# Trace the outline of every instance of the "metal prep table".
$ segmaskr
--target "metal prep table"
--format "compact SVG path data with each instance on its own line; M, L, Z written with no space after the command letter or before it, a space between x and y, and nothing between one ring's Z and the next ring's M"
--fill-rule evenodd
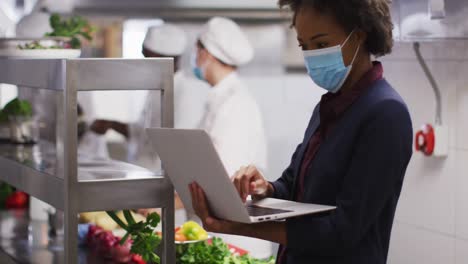
M56 144L52 147L44 142L31 146L22 146L6 145L0 146L0 179L63 211L65 215L64 251L62 263L73 264L78 262L77 225L79 212L143 208L162 208L162 224L163 238L160 248L162 263L175 263L174 228L174 190L169 180L160 173L154 173L131 164L113 161L105 165L111 169L80 168L78 163L77 144L77 91L118 90L153 90L161 92L161 127L173 127L173 59L142 59L138 60L116 59L0 59L0 83L16 85L33 89L46 89L60 94L57 109Z

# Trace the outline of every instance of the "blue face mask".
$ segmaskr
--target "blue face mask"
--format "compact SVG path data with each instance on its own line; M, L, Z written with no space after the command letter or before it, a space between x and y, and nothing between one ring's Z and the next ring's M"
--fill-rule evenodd
M202 81L204 81L205 80L203 76L203 73L200 67L196 66L194 68L193 66L193 70L192 68L194 74L196 77L198 79Z
M328 48L316 50L307 50L303 52L305 60L305 64L309 75L316 84L329 92L335 93L339 91L343 85L352 69L352 66L359 50L360 46L358 46L353 59L350 65L346 67L343 60L342 48L347 42L353 33L353 30L341 46L340 45Z
M191 63L192 66L192 70L196 78L202 81L205 81L205 79L203 71L201 67L197 66L197 62L196 64L197 58L197 54L196 52L192 54Z

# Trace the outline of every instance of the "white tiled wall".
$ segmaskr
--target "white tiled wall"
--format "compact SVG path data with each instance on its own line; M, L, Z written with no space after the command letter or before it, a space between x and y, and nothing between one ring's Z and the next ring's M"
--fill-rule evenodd
M458 41L439 43L421 43L421 50L442 91L443 111L443 123L449 126L450 136L450 153L446 159L427 158L415 152L407 172L404 186L396 216L396 221L393 231L388 263L393 264L420 263L433 263L464 264L468 263L468 127L466 120L468 116L468 42ZM411 43L400 44L395 47L394 53L383 60L387 78L406 100L411 112L415 129L427 122L434 123L435 107L435 100L430 86L415 58Z
M388 263L403 264L455 264L455 241L452 237L425 229L420 228L417 226L403 224L396 222L394 226L393 236L388 259Z
M468 241L466 240L462 240L458 239L457 241L456 239L455 250L455 264L464 264L468 263Z

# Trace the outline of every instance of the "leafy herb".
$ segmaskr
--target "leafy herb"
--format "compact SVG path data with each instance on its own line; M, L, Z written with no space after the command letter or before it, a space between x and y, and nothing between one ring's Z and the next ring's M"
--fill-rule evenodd
M57 45L51 46L44 46L39 43L39 41L32 41L34 42L27 43L23 45L18 45L17 47L22 50L25 50L30 49L28 50L35 49L62 49L63 47Z
M1 182L0 185L0 209L4 209L5 207L5 202L9 196L13 193L14 193L15 189L10 185L4 182Z
M52 32L46 34L46 36L53 37L67 37L71 38L70 44L72 48L77 49L81 48L81 38L88 40L92 40L91 34L94 30L87 20L79 16L75 16L68 19L63 19L57 14L52 14L49 20L50 25L53 30Z
M211 245L205 242L177 245L176 250L176 263L181 264L275 264L275 260L272 256L267 260L261 260L253 258L248 255L240 256L232 255L227 244L223 242L221 238L213 238Z
M138 222L135 221L130 211L125 209L123 212L128 225L127 225L117 216L116 212L112 211L107 211L107 214L121 227L127 231L124 237L121 239L120 244L123 245L129 236L133 241L131 249L131 253L137 254L142 256L143 260L149 262L160 263L160 258L154 252L161 242L161 238L154 233L154 229L157 227L160 222L160 216L156 213L152 213L148 215L145 222L142 221Z
M6 115L8 117L13 116L20 117L18 116L25 117L31 117L33 113L32 107L30 103L29 102L25 100L21 100L17 98L16 98L11 101L5 105L4 109L2 111L3 119Z

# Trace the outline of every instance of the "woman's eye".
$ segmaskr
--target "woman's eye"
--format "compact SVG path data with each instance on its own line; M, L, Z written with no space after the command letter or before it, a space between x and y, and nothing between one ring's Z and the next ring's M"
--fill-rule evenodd
M317 43L317 48L320 49L328 47L328 43L322 42L321 43Z

